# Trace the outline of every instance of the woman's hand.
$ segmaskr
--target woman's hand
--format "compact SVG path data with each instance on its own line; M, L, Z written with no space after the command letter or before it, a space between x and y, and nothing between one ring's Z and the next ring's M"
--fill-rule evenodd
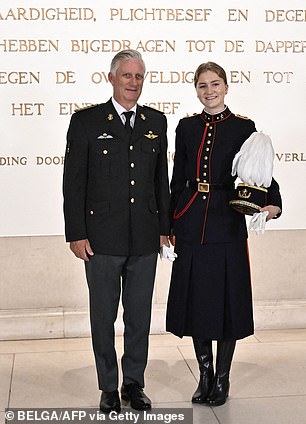
M281 211L281 209L277 206L269 205L262 208L261 207L260 212L268 211L268 215L266 219L266 221L270 221L268 220L275 218Z
M175 247L176 238L175 235L174 236L173 234L169 236L169 238L171 245Z

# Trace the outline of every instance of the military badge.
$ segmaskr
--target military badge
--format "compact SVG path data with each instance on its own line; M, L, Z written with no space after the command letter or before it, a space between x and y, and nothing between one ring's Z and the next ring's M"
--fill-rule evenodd
M152 140L158 137L158 135L154 134L153 131L150 130L148 133L149 134L144 134L144 136L151 140Z
M111 135L106 133L102 133L104 134L98 136L97 139L111 139L114 137Z

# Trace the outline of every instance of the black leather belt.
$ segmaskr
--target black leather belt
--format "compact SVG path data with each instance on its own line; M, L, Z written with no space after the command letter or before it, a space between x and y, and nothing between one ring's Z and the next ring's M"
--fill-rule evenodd
M232 190L233 186L226 184L212 184L201 182L193 181L189 181L189 179L186 183L186 187L196 190L196 191L208 193L208 192L218 190Z

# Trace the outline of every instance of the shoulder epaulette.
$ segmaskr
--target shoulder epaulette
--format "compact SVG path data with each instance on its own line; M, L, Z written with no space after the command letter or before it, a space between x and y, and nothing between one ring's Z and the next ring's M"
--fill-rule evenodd
M189 118L199 115L199 113L193 113L192 115L186 114L187 115L183 118Z
M244 116L238 115L240 114L235 114L235 116L241 119L248 120L250 120L250 118Z
M141 106L146 109L148 109L155 112L159 112L160 114L164 115L164 112L161 111L155 108L145 105Z
M75 109L74 112L78 112L88 109L92 108L98 105L96 104L89 104L89 105L79 108Z

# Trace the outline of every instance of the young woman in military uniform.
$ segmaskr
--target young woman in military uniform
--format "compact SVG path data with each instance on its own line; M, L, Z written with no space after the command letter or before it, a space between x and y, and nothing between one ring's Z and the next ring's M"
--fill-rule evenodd
M176 147L171 188L171 205L173 220L173 232L172 241L178 256L173 266L167 309L167 330L180 337L191 335L200 371L200 379L198 387L192 398L192 402L217 406L225 403L229 390L229 374L236 341L250 335L254 332L250 271L247 242L247 230L244 216L228 205L236 177L231 175L233 159L246 139L256 130L253 120L232 113L223 101L228 91L227 77L223 68L211 61L200 65L195 73L194 81L197 96L204 107L203 112L180 120L176 130ZM261 211L268 211L267 220L278 217L281 212L281 199L277 182L273 178L267 194L267 206ZM214 372L212 346L213 339L217 341L216 368Z

